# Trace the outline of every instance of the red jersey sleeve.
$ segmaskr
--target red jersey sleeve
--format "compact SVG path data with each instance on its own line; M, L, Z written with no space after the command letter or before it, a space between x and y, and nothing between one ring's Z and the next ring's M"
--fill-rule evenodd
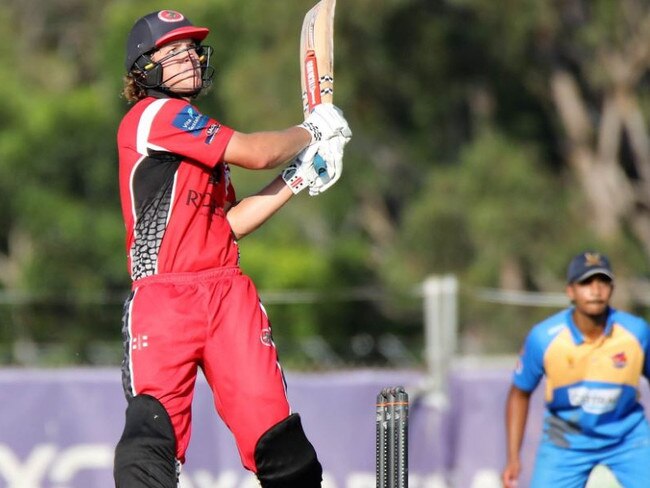
M155 111L146 143L148 151L163 151L173 153L198 162L212 168L221 161L228 143L233 134L234 130L203 114L194 106L182 100L176 99L167 99L160 110Z

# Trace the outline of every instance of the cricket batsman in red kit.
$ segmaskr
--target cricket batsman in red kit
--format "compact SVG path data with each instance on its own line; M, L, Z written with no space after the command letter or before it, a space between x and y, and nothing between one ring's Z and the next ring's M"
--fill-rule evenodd
M120 194L126 231L127 260L133 284L123 312L124 357L122 370L123 384L128 403L124 431L115 451L114 475L117 488L176 488L190 438L192 397L199 367L203 372L213 393L215 408L235 438L243 466L256 474L263 488L312 488L321 486L322 469L314 449L304 433L298 414L291 411L268 319L252 280L240 270L238 240L258 228L296 194L307 187L312 196L327 190L341 175L343 148L352 135L339 109L330 104L321 104L302 124L282 130L251 133L239 132L200 112L191 102L212 81L211 48L202 44L210 30L193 25L182 13L165 9L145 15L134 24L127 41L123 97L133 104L118 128ZM230 164L253 170L274 168L286 164L282 172L259 192L238 201L231 178ZM318 172L313 165L317 153L326 161L326 172Z

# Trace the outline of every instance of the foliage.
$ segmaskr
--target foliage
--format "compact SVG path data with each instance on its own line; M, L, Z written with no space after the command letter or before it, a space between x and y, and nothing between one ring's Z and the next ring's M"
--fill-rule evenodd
M643 122L650 113L647 45L650 8L641 0L597 0L492 2L488 0L354 0L338 3L336 26L336 103L344 109L355 136L346 153L345 174L336 187L318 199L301 195L255 234L241 241L242 265L262 290L312 290L320 300L291 308L271 304L276 333L291 341L321 334L342 352L356 336L395 332L419 354L420 307L412 291L430 274L455 273L468 286L561 292L565 262L582 247L600 248L611 254L623 279L649 275L650 235L647 225L648 133ZM161 7L157 1L11 0L0 13L1 82L5 93L0 106L0 288L7 296L37 296L25 305L0 309L0 342L58 340L71 346L62 361L86 361L92 338L119 342L119 302L128 289L117 184L115 131L127 105L120 97L125 37L135 18ZM196 102L204 111L243 132L280 128L297 123L301 116L297 57L300 22L313 0L291 2L170 0L165 7L180 9L197 24L210 26L216 76L213 89ZM477 305L462 311L467 329L502 330L500 348L514 350L519 335L510 328L537 319L539 311L521 311L512 316ZM233 172L239 195L253 193L275 174ZM630 204L600 207L593 183L601 183ZM584 137L573 131L572 117L588 113ZM354 290L372 290L372 300L349 299ZM623 304L632 301L623 289Z

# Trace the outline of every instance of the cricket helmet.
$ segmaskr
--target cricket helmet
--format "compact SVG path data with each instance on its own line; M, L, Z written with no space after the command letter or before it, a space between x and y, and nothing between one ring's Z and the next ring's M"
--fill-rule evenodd
M132 27L127 40L125 65L126 71L130 72L139 58L168 43L176 40L188 38L195 40L199 45L209 34L209 28L195 26L182 13L172 10L162 10L153 12L142 17Z

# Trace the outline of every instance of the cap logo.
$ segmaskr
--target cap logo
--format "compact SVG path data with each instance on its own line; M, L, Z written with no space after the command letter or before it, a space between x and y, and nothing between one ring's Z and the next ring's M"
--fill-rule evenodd
M178 22L184 20L184 16L180 13L176 11L170 10L163 10L158 13L158 17L161 21L168 22Z
M585 253L585 265L589 267L596 266L603 266L602 260L600 254L596 253Z

